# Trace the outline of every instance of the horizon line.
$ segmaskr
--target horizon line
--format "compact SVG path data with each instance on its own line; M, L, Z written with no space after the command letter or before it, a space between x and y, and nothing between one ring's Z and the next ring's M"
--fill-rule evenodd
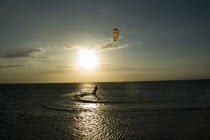
M166 81L164 82L169 81L197 81L201 80L199 81L206 80L210 80L210 78L206 78L208 79L185 79L171 80L155 80L151 81L153 80L143 81L110 81L96 82L58 82L60 83L53 82L49 83L51 82L47 83L49 82L43 82L37 83L39 82L35 83L37 82L31 83L33 82L29 83L22 83L24 82L16 83L0 83L1 84L72 84L76 83L74 84L79 83L119 83L134 82L162 82Z

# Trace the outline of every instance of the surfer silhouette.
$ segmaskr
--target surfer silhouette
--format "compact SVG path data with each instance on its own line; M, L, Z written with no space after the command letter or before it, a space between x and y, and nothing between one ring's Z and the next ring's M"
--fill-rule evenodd
M96 94L98 87L96 85L92 93L92 94Z

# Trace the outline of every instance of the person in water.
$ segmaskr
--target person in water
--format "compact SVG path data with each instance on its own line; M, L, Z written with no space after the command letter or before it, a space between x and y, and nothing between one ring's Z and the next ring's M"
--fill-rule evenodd
M96 87L98 86L95 86L94 91L93 90L92 94L96 94L98 88Z

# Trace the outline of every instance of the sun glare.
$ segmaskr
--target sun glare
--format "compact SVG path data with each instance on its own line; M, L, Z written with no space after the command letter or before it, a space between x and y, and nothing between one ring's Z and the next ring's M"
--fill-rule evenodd
M79 51L79 67L86 69L91 69L95 68L98 62L97 58L95 54L94 50L82 49Z

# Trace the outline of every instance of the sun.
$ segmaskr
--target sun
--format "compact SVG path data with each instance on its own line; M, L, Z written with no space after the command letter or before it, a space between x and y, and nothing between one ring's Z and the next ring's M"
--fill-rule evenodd
M83 49L79 50L79 67L86 69L89 69L87 70L95 68L98 62L98 60L95 54L95 51L93 50L86 49Z

